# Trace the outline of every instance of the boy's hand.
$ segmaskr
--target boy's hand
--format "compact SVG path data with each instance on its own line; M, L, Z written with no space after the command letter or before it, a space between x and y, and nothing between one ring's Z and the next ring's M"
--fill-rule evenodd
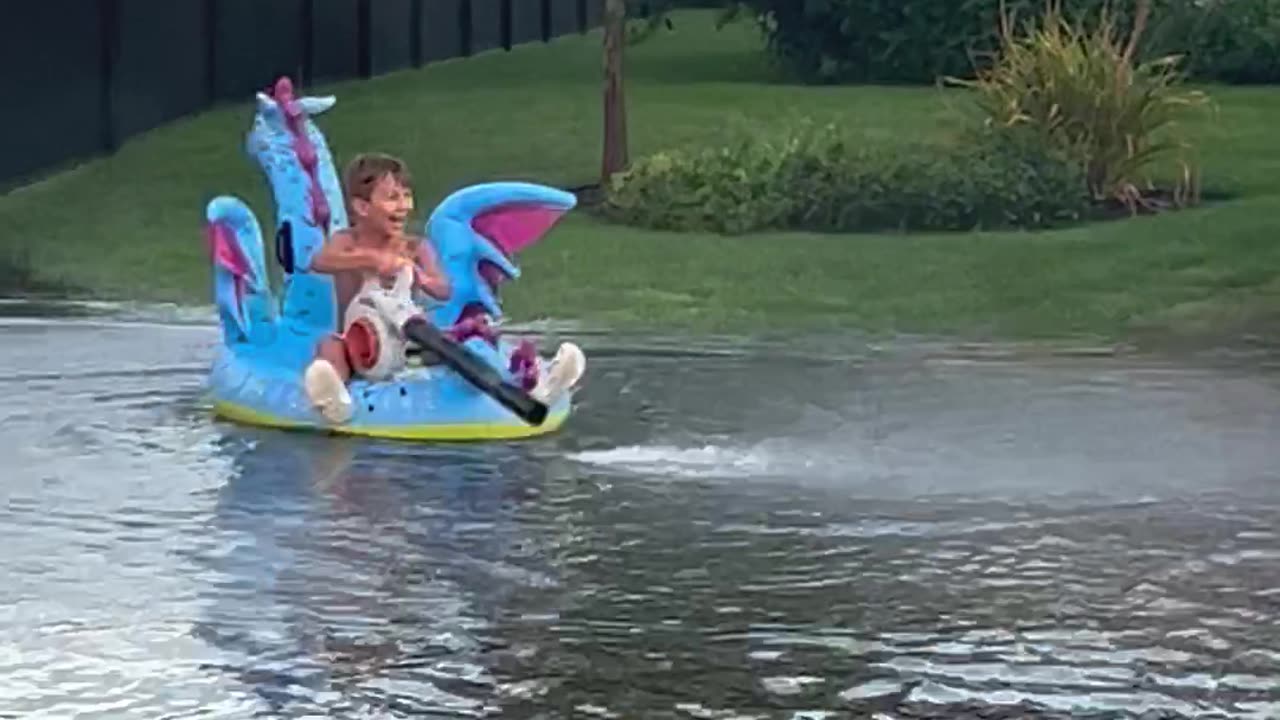
M385 278L393 278L398 275L409 261L401 255L391 252L381 251L376 253L373 259L376 271L379 275Z
M447 280L440 274L425 270L415 264L415 285L432 297L438 300L447 300L451 293Z
M441 271L434 254L424 242L419 245L415 266L415 284L427 294L437 300L443 301L448 300L451 295L451 288L448 280Z

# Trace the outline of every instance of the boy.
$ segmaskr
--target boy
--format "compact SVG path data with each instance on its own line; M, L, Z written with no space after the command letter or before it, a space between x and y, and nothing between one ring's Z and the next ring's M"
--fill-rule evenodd
M360 289L367 273L376 273L386 280L392 280L406 264L415 263L416 285L437 300L446 300L452 292L428 243L405 233L405 224L414 208L411 177L404 162L388 154L370 153L355 157L344 172L343 185L351 228L336 233L326 242L311 264L311 271L334 275L339 329L334 335L322 341L304 376L304 387L310 400L326 419L339 424L350 420L353 402L346 385L351 375L345 346L339 334L347 307Z

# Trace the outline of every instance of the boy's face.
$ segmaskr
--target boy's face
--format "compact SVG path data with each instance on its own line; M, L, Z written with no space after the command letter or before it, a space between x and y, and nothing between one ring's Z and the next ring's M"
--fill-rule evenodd
M400 237L404 232L406 222L414 207L413 193L410 189L402 185L392 176L388 174L379 179L372 189L369 199L353 198L352 207L357 216L356 220L363 227L389 237Z

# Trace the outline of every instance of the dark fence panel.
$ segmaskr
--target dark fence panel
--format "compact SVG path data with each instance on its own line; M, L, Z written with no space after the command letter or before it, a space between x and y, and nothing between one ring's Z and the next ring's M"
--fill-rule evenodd
M371 72L375 75L407 68L412 64L413 10L413 0L371 0L370 5L370 26L369 47Z
M0 134L9 140L0 154L0 187L8 187L61 164L112 150L128 138L221 101L246 102L283 74L304 85L378 74L411 66L574 33L599 25L601 0L15 0L0 3Z
M0 28L0 134L5 138L0 156L0 179L9 181L32 174L43 168L100 151L109 135L104 100L103 44L99 14L105 7L78 0L41 0L37 2L5 2Z
M359 38L355 31L358 21L359 0L311 0L312 4L310 51L310 81L326 81L346 79L356 76L360 70L359 55Z
M502 47L502 0L470 0L471 14L471 53L478 53L497 48Z
M565 35L579 31L578 0L550 0L550 26L549 35L553 38Z
M257 91L269 88L278 76L287 75L296 78L303 76L302 28L303 0L218 0L216 7L216 39L215 94L218 99L245 100Z
M152 129L173 119L199 110L208 102L207 87L206 17L203 4L199 2L164 0L117 0L119 37L112 71L113 81L111 104L115 132L121 139Z
M441 60L465 55L468 45L468 39L464 34L463 19L463 3L458 0L423 0L421 15L421 24L419 28L421 55L424 61Z
M516 45L542 40L542 0L510 0L511 4L511 44Z

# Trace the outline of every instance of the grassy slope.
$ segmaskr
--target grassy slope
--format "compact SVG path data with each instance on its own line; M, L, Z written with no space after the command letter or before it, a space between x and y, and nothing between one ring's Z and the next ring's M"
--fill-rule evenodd
M1143 321L1192 330L1208 322L1243 321L1280 303L1280 147L1269 141L1268 120L1280 114L1280 90L1213 88L1221 114L1200 133L1208 184L1241 195L1239 200L1193 212L1037 234L853 235L762 234L741 239L656 233L607 226L578 213L522 259L526 277L509 289L507 306L516 318L547 316L619 324L656 324L714 330L801 325L977 335L1115 335ZM204 302L208 297L208 267L199 233L203 203L216 192L244 195L270 226L265 185L240 148L251 110L247 103L176 123L129 144L117 155L0 198L0 258L19 243L28 245L38 278L71 283L100 296ZM593 35L406 72L372 81L314 89L338 94L339 106L321 121L341 163L357 150L380 149L402 154L416 170L423 214L448 191L472 181L518 177L568 185L593 181L599 157L599 43ZM836 118L874 143L905 134L942 133L955 121L957 95L919 88L805 88L760 81L769 75L757 39L749 26L712 33L707 15L685 14L676 32L634 49L628 60L633 155L672 145L715 140L719 127L738 118L772 121L788 111Z

